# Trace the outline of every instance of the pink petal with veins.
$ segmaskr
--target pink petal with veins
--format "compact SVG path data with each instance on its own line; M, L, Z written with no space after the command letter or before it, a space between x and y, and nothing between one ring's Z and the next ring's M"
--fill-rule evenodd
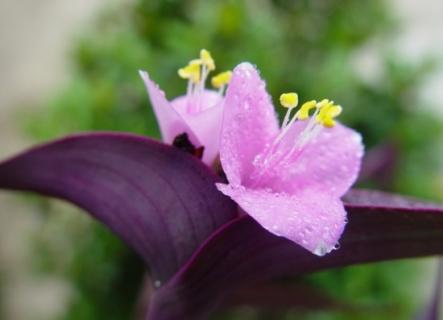
M330 252L337 244L346 223L346 214L343 204L337 197L331 196L326 193L318 193L309 189L301 190L294 194L276 193L265 189L257 190L249 189L242 187L232 187L228 185L221 184L217 184L217 188L226 195L232 198L245 211L253 218L264 228L275 235L284 237L298 244L308 250L320 256Z
M353 130L338 123L334 128L322 128L317 137L308 142L301 152L295 152L291 157L285 158L301 133L306 126L307 121L294 123L287 135L283 138L277 149L281 153L284 160L274 165L262 176L261 183L277 192L295 193L302 189L309 189L335 196L340 197L346 193L356 180L360 169L364 149L362 142L361 135Z
M171 101L172 107L178 112L193 131L203 146L204 146L203 161L209 164L213 163L219 153L220 137L223 114L223 98L216 91L205 90L200 95L199 100L195 99L190 101L187 96L181 96ZM188 103L200 103L201 111L197 112L188 112Z
M264 81L260 77L258 72L255 67L248 63L242 63L235 68L225 96L225 103L221 137L220 150L221 162L225 173L231 184L241 184L251 173L253 169L253 162L256 155L261 152L266 145L279 131L278 123L271 99L266 90Z
M187 133L190 140L196 147L201 145L199 140L191 129L186 123L183 118L170 104L166 98L164 93L149 77L148 73L144 71L139 71L140 75L144 81L148 92L151 103L159 125L163 141L167 143L172 143L177 136L183 133Z

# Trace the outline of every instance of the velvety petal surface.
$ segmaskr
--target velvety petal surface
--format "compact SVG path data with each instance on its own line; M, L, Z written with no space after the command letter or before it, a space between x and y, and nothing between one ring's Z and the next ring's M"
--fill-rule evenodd
M197 98L190 102L193 103L201 103L201 111L197 112L188 112L187 109L189 101L188 97L184 96L179 97L171 101L171 105L181 116L188 125L193 131L203 146L204 146L203 161L208 164L212 164L218 155L219 153L220 137L223 114L223 98L215 91L206 90Z
M237 216L236 206L218 191L214 184L219 180L202 162L182 151L141 136L112 133L94 133L73 136L37 147L5 162L0 163L0 188L5 189L32 191L70 201L85 210L108 227L138 253L150 267L154 280L164 283L185 263L200 244L218 227Z
M169 144L171 144L177 136L183 133L187 133L190 141L197 147L201 146L201 142L191 128L185 121L181 115L171 105L166 98L164 92L160 89L158 85L153 82L146 71L140 71L139 73L143 80L147 89L151 103L159 125L163 141Z
M228 179L231 184L238 185L252 172L254 159L278 132L279 128L277 118L270 97L266 91L265 84L255 67L248 63L242 63L235 68L225 96L224 113L222 128L220 148L220 156L222 165Z
M265 230L249 216L243 216L224 225L207 240L174 278L156 292L150 306L149 320L182 319L205 319L216 306L218 302L236 288L267 279L280 276L297 275L330 268L377 261L442 254L443 250L443 207L431 204L425 204L403 197L370 191L355 191L347 195L345 204L349 219L348 225L340 242L342 247L323 257L316 256L290 241L273 235Z
M234 200L237 204L263 227L272 233L278 236L285 237L315 254L321 256L331 251L336 246L344 228L346 215L342 202L336 197L330 196L326 193L317 193L316 191L308 189L300 189L295 194L289 195L285 193L275 193L269 190L262 189L256 190L222 184L217 184L218 189Z
M271 188L277 192L296 193L303 189L308 189L321 193L326 193L331 196L340 197L348 191L357 178L360 170L364 148L362 142L361 135L355 131L338 123L334 128L322 128L321 132L312 140L308 142L300 152L296 152L290 157L286 161L282 161L268 170L268 172L262 179L267 187ZM306 126L307 121L302 121L294 124L286 136L284 137L278 150L283 154L287 154L299 137L301 133Z

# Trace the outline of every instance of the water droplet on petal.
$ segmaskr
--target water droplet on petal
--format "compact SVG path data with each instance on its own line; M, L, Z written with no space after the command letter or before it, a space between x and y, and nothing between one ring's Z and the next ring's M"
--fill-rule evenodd
M313 230L312 226L308 225L309 226L306 226L304 230L306 234L310 234L314 231Z
M323 256L328 253L330 252L330 251L326 245L322 242L321 241L315 249L313 253L319 256Z

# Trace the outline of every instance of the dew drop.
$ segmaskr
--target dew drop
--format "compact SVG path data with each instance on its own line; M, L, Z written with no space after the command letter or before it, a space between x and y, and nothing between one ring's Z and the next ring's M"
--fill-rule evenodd
M310 234L314 231L313 230L312 226L308 225L304 230L306 234Z
M154 286L155 288L159 288L161 285L161 281L159 280L155 280L154 282Z
M264 192L267 193L272 193L272 189L268 187L266 188L264 188Z
M323 256L329 252L330 251L323 242L320 242L316 248L315 247L314 254L315 254L319 256Z
M354 140L356 142L361 142L361 140L362 140L360 135L359 134L356 134L352 135L352 140Z

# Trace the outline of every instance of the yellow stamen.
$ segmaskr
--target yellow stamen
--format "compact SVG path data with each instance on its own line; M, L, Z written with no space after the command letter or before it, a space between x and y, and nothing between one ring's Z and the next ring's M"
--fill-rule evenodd
M298 104L298 95L295 93L291 92L289 93L285 93L280 95L280 102L283 107L291 109L297 106Z
M232 72L230 71L226 71L218 74L211 79L211 83L213 87L218 89L228 84L232 76Z
M309 112L313 109L317 107L317 102L314 100L310 100L312 101L305 102L301 107L298 113L298 119L303 120L305 120L309 118L310 117Z
M185 79L189 79L190 81L194 83L198 83L199 82L201 77L200 73L201 60L197 59L195 59L190 61L188 65L178 70L178 74L181 78Z
M330 128L335 126L337 122L333 119L335 118L339 115L340 115L342 111L342 107L338 105L334 105L333 103L328 101L328 103L324 105L321 109L319 113L316 117L316 121L326 127Z
M205 49L202 49L200 52L200 59L203 65L205 65L208 70L211 71L215 69L215 63L209 51Z
M327 128L331 128L335 126L336 125L336 121L335 120L331 118L327 118L327 119L322 120L322 125Z

